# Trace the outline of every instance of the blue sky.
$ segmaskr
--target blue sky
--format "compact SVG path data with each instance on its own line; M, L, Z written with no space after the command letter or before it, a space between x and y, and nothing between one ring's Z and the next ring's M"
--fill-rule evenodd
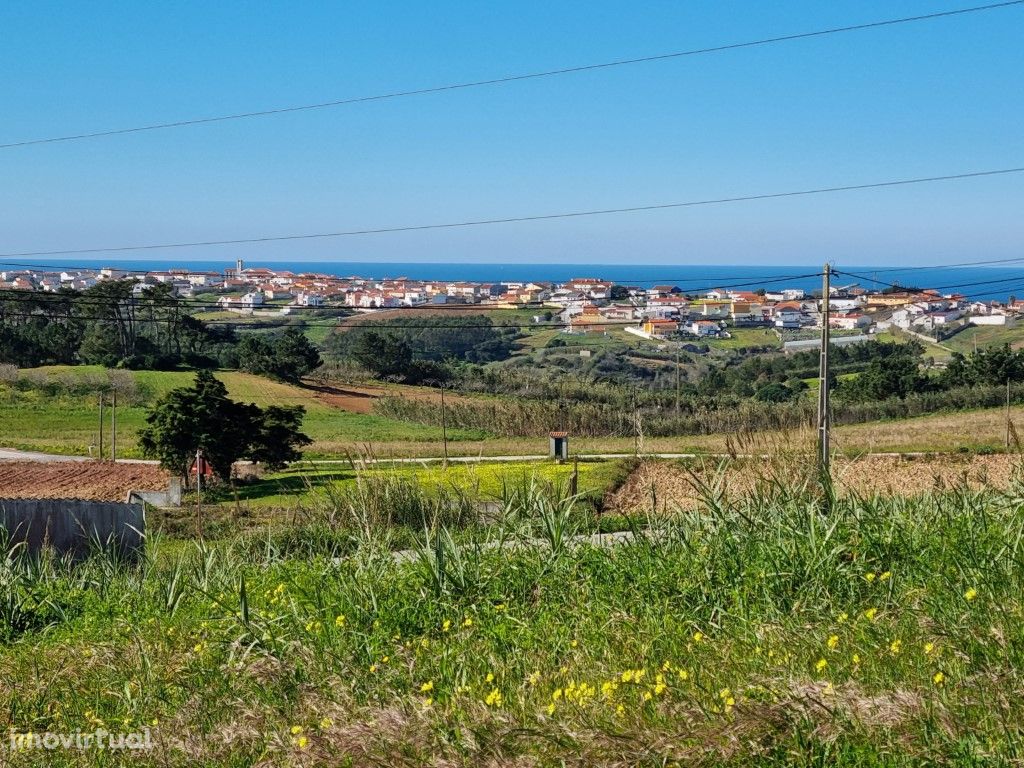
M534 81L250 120L0 151L0 252L301 233L671 202L1024 165L1024 101L1022 97L1024 6L940 20ZM375 3L43 2L0 4L0 142L372 94L652 54L962 7L969 2L659 2ZM264 245L181 250L180 259L641 263L819 263L827 258L853 264L926 264L1023 255L1022 175L896 189L563 221Z

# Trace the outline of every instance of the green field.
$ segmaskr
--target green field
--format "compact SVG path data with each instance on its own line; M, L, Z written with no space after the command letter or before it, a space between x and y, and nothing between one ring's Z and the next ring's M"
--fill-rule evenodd
M371 466L358 470L348 463L326 464L296 464L283 471L270 473L254 481L239 484L237 493L240 500L257 507L290 508L316 506L329 500L331 496L354 484L358 477L371 479L388 475L407 479L425 488L438 488L460 493L471 493L476 497L489 501L499 500L508 486L536 480L547 483L567 483L574 471L578 473L578 492L596 501L610 488L622 479L622 464L615 461L585 461L578 464L556 464L550 461L483 462L470 464L451 463L446 466L439 462ZM225 495L223 502L230 505L234 502L234 495Z
M377 443L407 442L437 444L430 451L439 452L442 432L438 427L399 421L371 414L351 413L325 404L310 390L246 373L227 371L216 374L234 399L259 405L302 405L307 411L302 430L315 441L306 452L310 456L343 454L347 450L366 449ZM56 453L88 455L89 447L98 444L98 406L95 394L49 394L39 389L24 391L0 384L0 446ZM131 371L138 391L131 401L124 396L118 409L118 453L124 457L139 457L136 433L144 424L146 406L162 394L176 387L188 386L195 375L184 371ZM67 381L78 378L103 376L103 369L96 366L53 366L22 372L22 376L46 376ZM480 440L485 436L477 430L449 430L449 440ZM105 428L109 430L109 408Z
M1011 348L1018 349L1024 346L1024 326L971 326L942 342L943 345L954 351L967 355L974 351L975 347L979 349L990 346L1009 344Z
M730 327L727 331L731 334L729 339L709 339L705 341L711 348L730 349L738 349L768 347L781 349L782 343L775 331L771 329L759 328L744 328Z

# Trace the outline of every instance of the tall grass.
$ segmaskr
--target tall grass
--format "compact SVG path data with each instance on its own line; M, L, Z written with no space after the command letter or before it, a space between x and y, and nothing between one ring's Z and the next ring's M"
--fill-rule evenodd
M120 729L152 724L157 748L131 759L145 765L505 765L824 764L835 765L1015 764L1024 746L1024 631L1024 489L1017 483L1005 494L957 487L912 498L845 495L824 502L817 485L779 476L738 497L713 479L700 486L701 508L650 517L650 527L599 547L573 534L579 513L571 494L537 483L507 489L501 507L470 521L404 487L366 486L330 502L320 523L362 529L343 558L317 547L293 551L228 542L200 545L157 540L142 564L29 562L14 554L0 571L25 611L52 604L75 609L50 612L0 640L0 687L8 703L0 722L18 730L74 730L98 722ZM415 525L419 547L397 557L377 547L380 531ZM81 764L82 755L45 754L47 764Z

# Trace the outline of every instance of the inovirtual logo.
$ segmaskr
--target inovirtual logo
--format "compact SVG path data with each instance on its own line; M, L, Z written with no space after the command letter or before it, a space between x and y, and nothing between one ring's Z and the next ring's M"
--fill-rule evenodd
M137 732L116 733L100 728L90 732L75 731L62 733L56 732L23 732L11 731L9 735L9 747L10 751L47 750L148 750L154 747L149 727Z

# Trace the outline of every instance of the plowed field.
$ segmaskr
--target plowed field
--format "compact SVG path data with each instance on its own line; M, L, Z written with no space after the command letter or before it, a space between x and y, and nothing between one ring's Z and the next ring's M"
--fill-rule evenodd
M114 464L107 462L47 462L11 461L0 463L0 498L72 498L92 500L124 501L128 490L161 490L167 487L168 475L157 466L144 464Z

